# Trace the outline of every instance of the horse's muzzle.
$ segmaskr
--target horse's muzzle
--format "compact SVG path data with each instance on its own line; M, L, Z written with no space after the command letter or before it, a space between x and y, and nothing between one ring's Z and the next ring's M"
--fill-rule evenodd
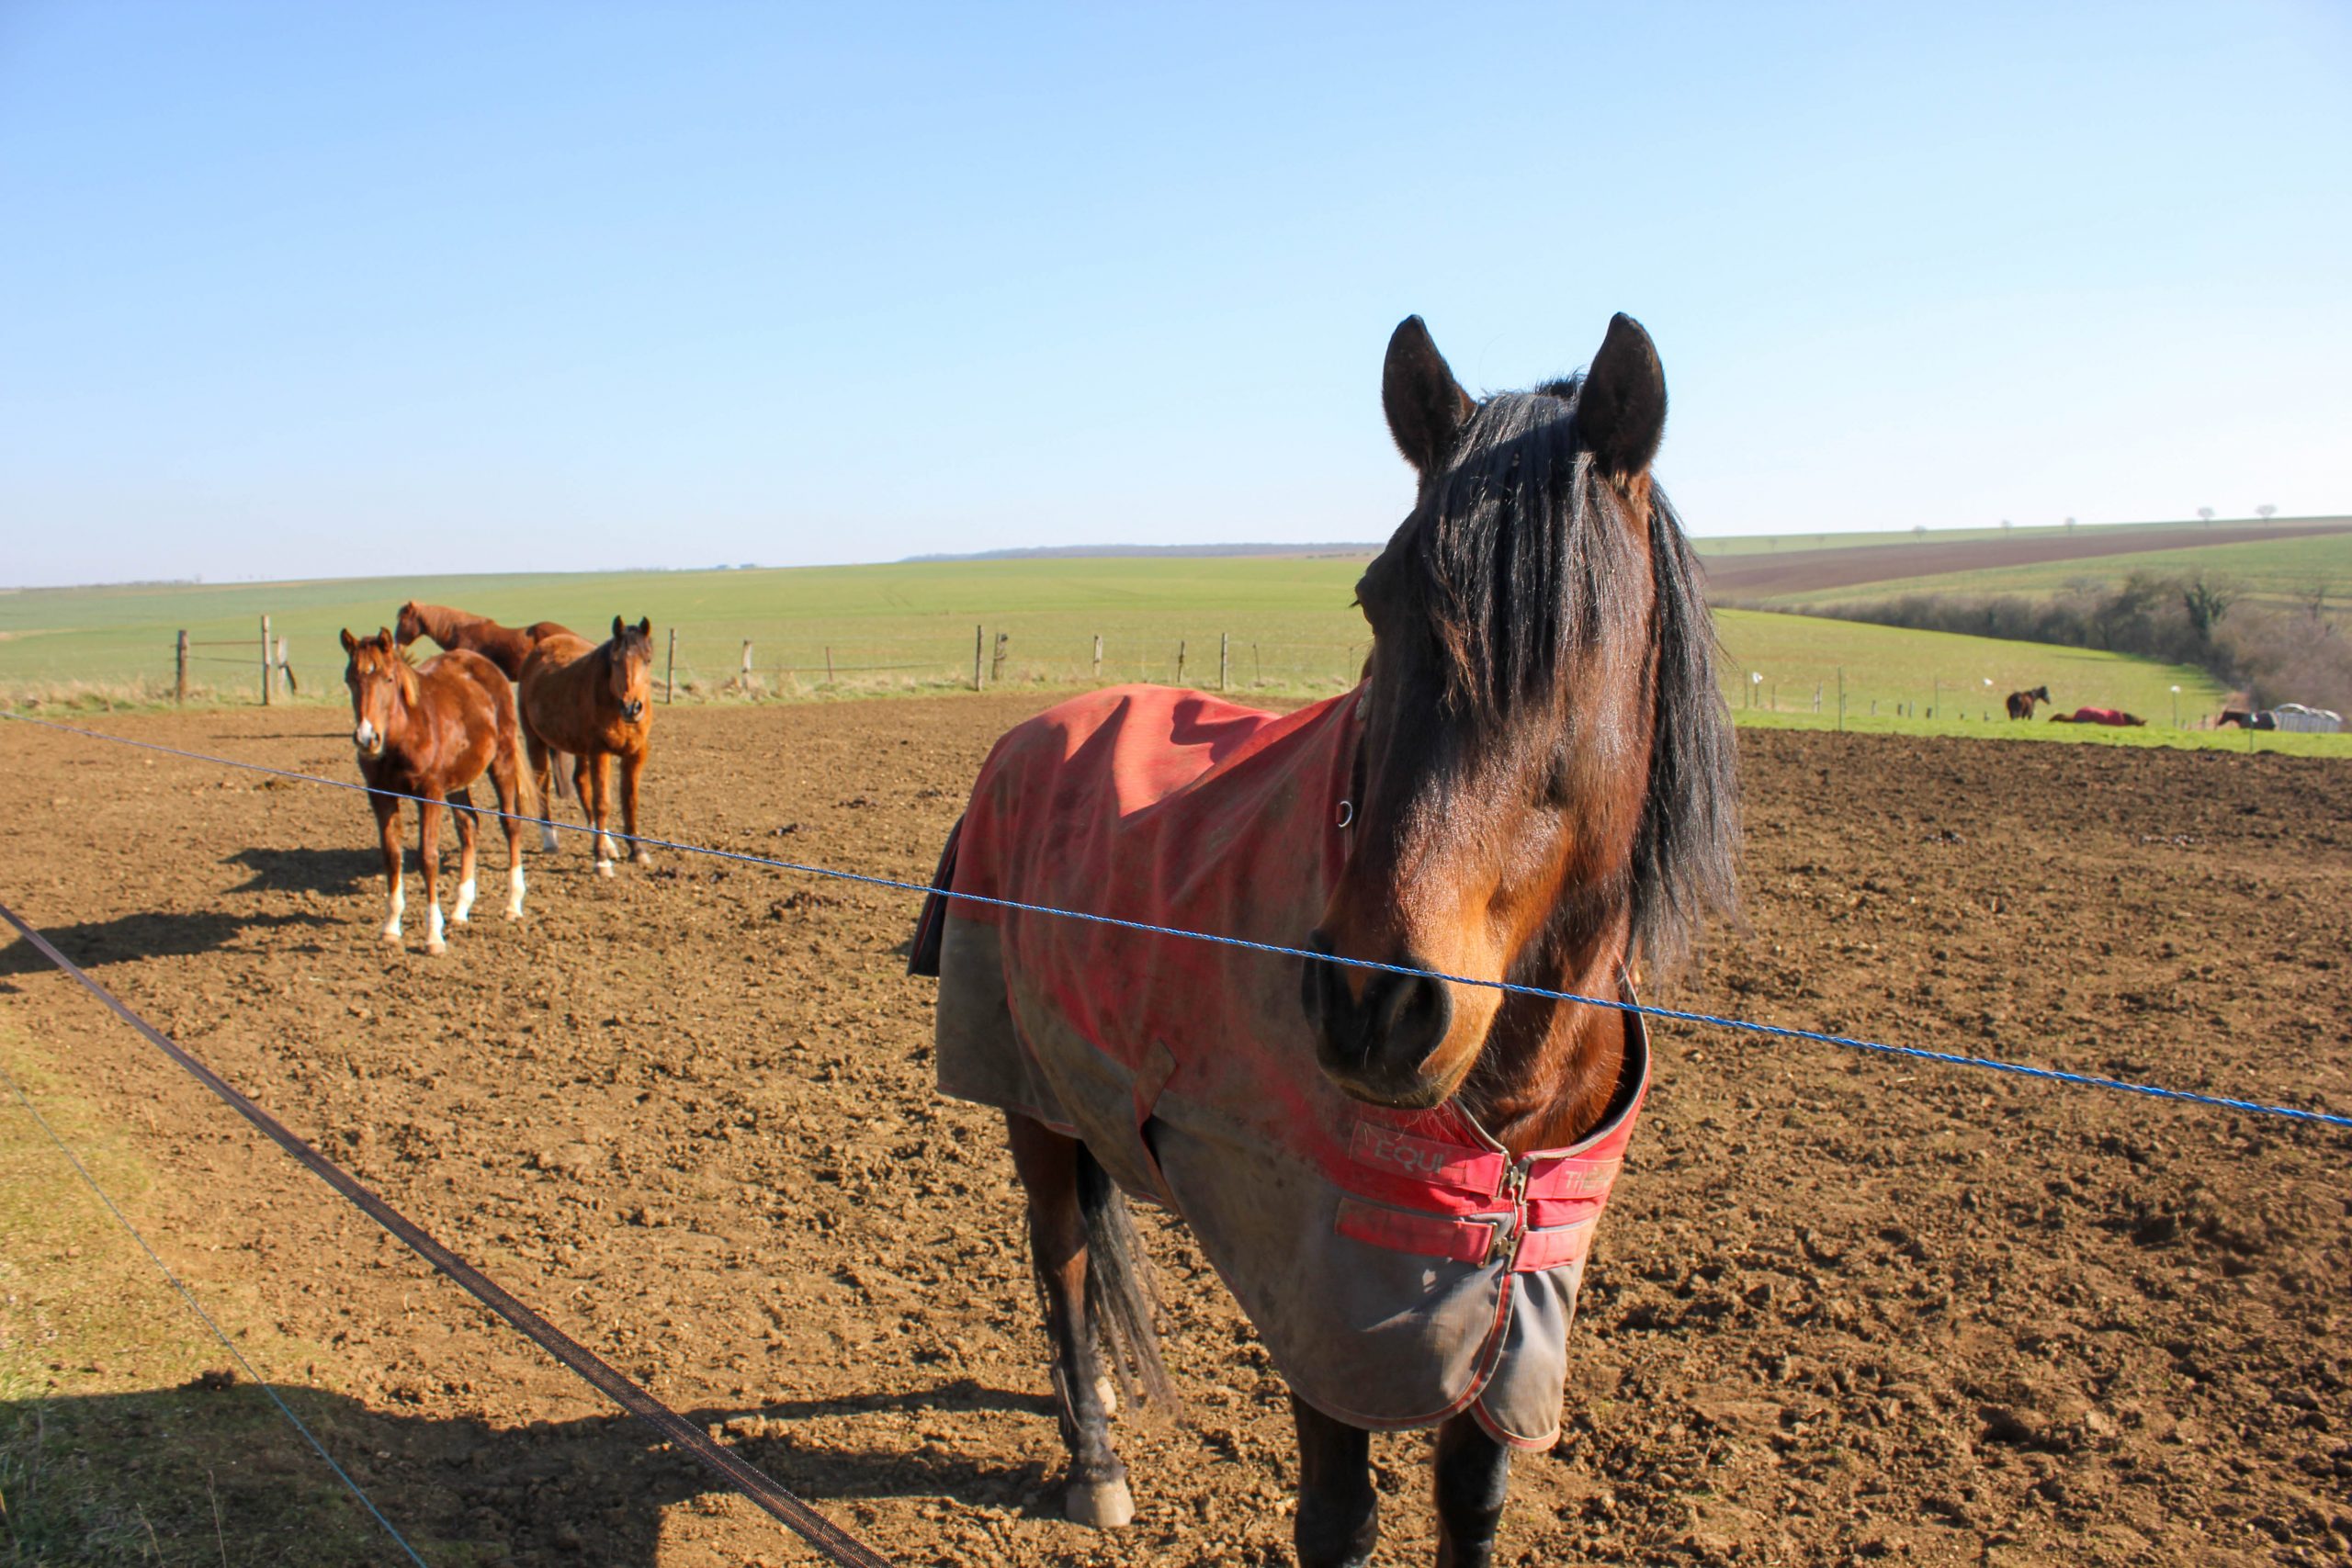
M354 733L355 748L362 757L372 760L380 756L385 750L386 742L381 733L376 730L371 722L362 721Z
M1442 1102L1450 1089L1423 1072L1425 1062L1445 1039L1453 1025L1453 1005L1447 984L1408 957L1398 969L1364 969L1362 999L1351 997L1347 985L1351 966L1311 958L1303 964L1302 1004L1315 1032L1318 1065L1343 1092L1374 1104L1422 1110ZM1319 931L1309 934L1308 946L1321 954L1334 952L1329 938Z
M621 704L621 713L626 721L634 723L639 719L645 709L646 704L641 700L630 700Z

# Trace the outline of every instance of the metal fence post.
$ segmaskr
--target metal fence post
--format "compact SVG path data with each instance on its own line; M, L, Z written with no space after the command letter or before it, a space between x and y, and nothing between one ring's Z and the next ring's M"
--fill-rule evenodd
M177 632L176 649L175 703L184 705L187 695L189 638L187 631L183 628Z
M668 629L668 643L667 662L665 668L665 706L674 701L674 668L677 634L674 626Z
M261 698L263 705L271 705L272 700L270 659L272 643L270 616L264 615L261 618L260 627L261 642L260 652Z

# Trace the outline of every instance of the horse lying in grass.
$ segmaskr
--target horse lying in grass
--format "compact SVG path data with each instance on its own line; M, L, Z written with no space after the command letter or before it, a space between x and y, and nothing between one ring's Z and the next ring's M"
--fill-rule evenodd
M611 786L606 757L618 757L624 832L632 839L630 859L640 865L651 862L645 845L634 841L639 827L639 781L650 754L651 631L650 618L628 627L616 615L609 641L595 646L575 634L560 631L539 637L523 666L519 688L522 723L532 766L543 796L548 793L552 751L574 756L573 784L592 830L597 873L610 877L618 852L608 834ZM552 825L543 827L543 847L551 852L557 846Z
M1312 950L1311 962L933 894L917 931L912 967L940 976L936 1066L942 1091L1004 1111L1048 1332L1073 1520L1122 1525L1133 1505L1109 1428L1114 1372L1131 1397L1173 1402L1155 1343L1154 1296L1120 1190L1182 1213L1289 1383L1301 1454L1295 1546L1311 1568L1367 1562L1378 1532L1368 1432L1434 1426L1441 1563L1488 1562L1514 1450L1548 1448L1559 1433L1567 1331L1592 1236L1648 1080L1648 1037L1626 1000L1634 966L1672 963L1708 910L1731 908L1736 811L1733 739L1713 667L1714 639L1688 542L1649 472L1667 412L1663 376L1647 333L1619 315L1585 376L1476 402L1459 387L1418 317L1396 330L1382 382L1389 430L1419 477L1416 505L1356 589L1375 639L1362 684L1341 696L1279 716L1190 692L1117 687L1054 707L998 741L944 856L935 887ZM1503 980L1600 999L1597 1006L1494 989Z
M421 872L429 914L426 951L436 955L446 951L443 918L438 900L438 833L444 800L453 808L460 849L459 883L451 918L465 924L475 900L478 817L469 789L488 772L495 792L508 849L508 919L521 919L525 896L520 819L538 815L538 797L524 762L518 729L504 675L481 655L459 649L415 666L401 652L389 627L369 639L356 638L347 628L341 633L355 719L354 740L362 774L370 788L398 793L370 795L384 860L388 902L384 939L400 943L404 900L398 818L402 795L419 796Z

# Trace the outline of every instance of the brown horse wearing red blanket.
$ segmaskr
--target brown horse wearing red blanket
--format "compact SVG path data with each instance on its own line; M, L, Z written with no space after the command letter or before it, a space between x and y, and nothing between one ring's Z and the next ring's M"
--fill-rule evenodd
M1005 735L985 765L936 886L917 935L913 966L940 976L937 1067L943 1091L1005 1110L1052 1350L1073 1519L1124 1524L1132 1502L1109 1432L1114 1373L1131 1396L1167 1402L1147 1269L1120 1190L1181 1211L1290 1383L1302 1454L1295 1545L1308 1565L1365 1562L1378 1533L1368 1432L1434 1426L1441 1562L1487 1563L1516 1448L1544 1449L1558 1434L1568 1325L1594 1231L1648 1078L1648 1037L1626 1002L1633 968L1671 964L1708 912L1731 908L1736 786L1728 716L1715 688L1712 626L1680 525L1649 475L1667 411L1663 376L1647 333L1619 315L1585 376L1477 402L1460 388L1417 317L1395 332L1382 385L1390 432L1419 477L1415 507L1357 586L1375 641L1361 686L1289 716L1250 712L1198 694L1125 687L1068 702ZM1015 900L1311 951L1309 961L989 903Z
M341 635L355 718L354 739L363 777L371 788L395 793L370 795L385 864L389 909L384 939L399 943L404 903L398 817L402 796L419 796L421 870L429 914L426 951L437 954L446 951L443 919L437 898L439 821L445 799L453 808L460 848L459 885L452 919L468 922L476 894L477 817L469 791L487 771L492 780L508 848L508 919L520 919L525 894L520 820L538 814L537 797L523 761L515 716L503 674L483 656L454 649L417 667L402 656L389 627L370 638L356 639L346 627Z
M628 627L616 615L609 640L599 646L562 630L539 637L524 664L519 685L522 724L542 795L547 795L553 750L574 755L573 789L589 819L598 874L612 876L617 851L608 835L611 782L605 758L618 757L624 831L632 839L630 859L639 864L650 863L650 852L636 841L640 776L650 753L650 619ZM543 828L543 849L556 849L556 832L551 825Z

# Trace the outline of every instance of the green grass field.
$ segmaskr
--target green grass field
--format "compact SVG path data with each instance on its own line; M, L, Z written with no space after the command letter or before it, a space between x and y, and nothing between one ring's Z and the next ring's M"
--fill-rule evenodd
M1817 534L1802 532L1706 538L1693 541L1702 556L1748 556L1770 552L2006 540L2016 541L2067 536L2084 539L2172 531L2195 525L2188 520L2176 520L2138 523L2086 525L2075 531L2060 525L2001 527L1885 530ZM2213 528L2225 536L2231 528L2263 525L2258 519L2216 520Z
M2158 550L1879 581L1857 586L1772 596L1770 604L1792 605L1826 605L1924 592L1967 597L2000 594L2039 598L2054 594L2078 580L2117 584L2135 570L2172 579L2199 572L2239 587L2248 597L2280 604L2302 604L2312 589L2324 589L2329 604L2352 604L2352 532Z
M0 696L72 706L150 704L169 697L175 631L186 626L197 645L192 674L199 700L257 701L258 617L287 637L304 701L342 703L340 627L373 632L412 594L519 623L555 618L601 637L615 614L654 619L659 649L676 627L681 699L868 694L947 689L969 682L978 626L991 681L1043 687L1094 680L1093 638L1103 638L1102 680L1175 681L1181 644L1185 684L1216 686L1220 635L1230 637L1230 685L1237 693L1300 697L1341 690L1356 679L1369 635L1351 599L1360 558L1091 558L734 571L359 580L215 586L174 585L0 592ZM2176 710L2184 724L2214 709L2221 693L2201 671L2102 653L1776 614L1722 611L1725 695L1744 720L1835 725L1842 673L1847 724L1960 725L1979 734L2007 691L2048 683L2060 705L2125 707L2169 731ZM743 640L752 642L755 678L748 690L736 682ZM2087 732L2035 725L2034 734L2087 739ZM993 639L1007 636L1001 676Z

